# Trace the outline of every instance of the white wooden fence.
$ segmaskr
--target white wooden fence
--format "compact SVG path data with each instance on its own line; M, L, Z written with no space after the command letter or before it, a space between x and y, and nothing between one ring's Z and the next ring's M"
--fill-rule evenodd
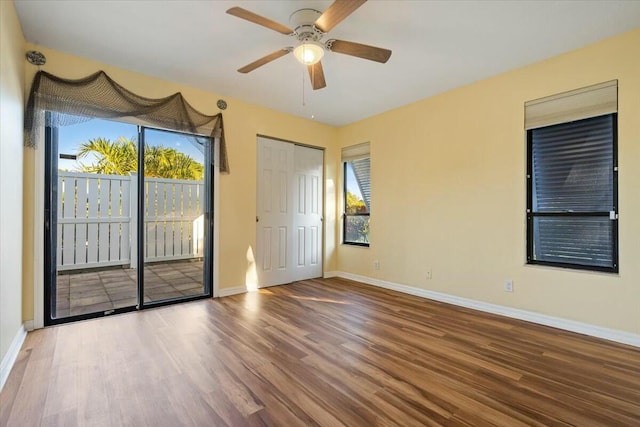
M125 264L135 269L137 261L137 176L104 175L59 171L58 175L57 226L57 270L84 269ZM145 178L144 245L145 262L203 257L204 252L204 182L154 178Z

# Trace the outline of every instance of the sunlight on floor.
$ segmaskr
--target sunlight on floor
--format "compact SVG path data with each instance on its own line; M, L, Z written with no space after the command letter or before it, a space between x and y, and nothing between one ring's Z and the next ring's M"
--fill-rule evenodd
M309 297L290 295L289 294L290 297L295 299L312 301L317 302L321 302L334 304L351 305L351 303L350 302L334 300L330 299L323 298Z
M258 283L256 267L255 259L252 247L250 245L247 250L246 257L248 264L245 277L245 285L248 292L256 291L258 288Z

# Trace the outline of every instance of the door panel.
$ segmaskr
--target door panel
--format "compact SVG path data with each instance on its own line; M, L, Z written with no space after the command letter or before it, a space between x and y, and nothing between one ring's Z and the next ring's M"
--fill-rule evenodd
M257 234L256 267L259 286L267 286L291 282L289 271L292 257L290 253L292 235L290 218L292 209L292 199L290 195L291 181L293 174L293 158L294 150L292 144L265 138L258 138L257 222Z
M209 175L209 138L199 137L168 131L143 128L144 164L142 238L142 245L144 256L144 304L202 296L207 294L208 283L205 262L208 234L205 225L210 215L210 185L205 177Z
M280 226L278 230L279 231L278 238L278 270L285 270L290 266L288 253L289 251L289 235L290 231L288 226Z
M136 146L137 126L105 120L95 119L59 127L47 127L45 133L46 161L46 186L48 193L45 210L47 221L45 232L46 263L45 268L45 324L49 325L68 321L101 316L116 312L134 310L137 304L137 272L135 262L135 248L131 249L132 233L131 226L137 206L131 184L137 168L136 148L127 152L126 148Z
M307 147L295 146L294 153L295 175L294 204L297 208L293 215L293 225L298 235L294 242L296 246L293 250L297 257L293 273L294 280L300 280L322 276L322 201L323 151Z

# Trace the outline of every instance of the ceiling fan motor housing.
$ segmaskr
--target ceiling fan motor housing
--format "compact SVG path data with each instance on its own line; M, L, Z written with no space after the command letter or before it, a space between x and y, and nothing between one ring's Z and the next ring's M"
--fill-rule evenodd
M300 9L290 15L289 21L294 30L294 35L300 42L309 41L319 41L324 36L324 32L318 29L314 24L315 22L322 13L313 9Z

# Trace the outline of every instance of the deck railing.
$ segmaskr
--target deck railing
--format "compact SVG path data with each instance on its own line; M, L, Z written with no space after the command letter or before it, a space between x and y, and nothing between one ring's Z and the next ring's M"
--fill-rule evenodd
M57 226L57 260L58 270L68 270L120 265L129 265L134 269L137 262L137 176L108 175L59 171L58 175ZM144 238L143 247L146 262L203 257L204 221L203 213L204 199L204 184L200 181L195 181L153 178L145 178Z

